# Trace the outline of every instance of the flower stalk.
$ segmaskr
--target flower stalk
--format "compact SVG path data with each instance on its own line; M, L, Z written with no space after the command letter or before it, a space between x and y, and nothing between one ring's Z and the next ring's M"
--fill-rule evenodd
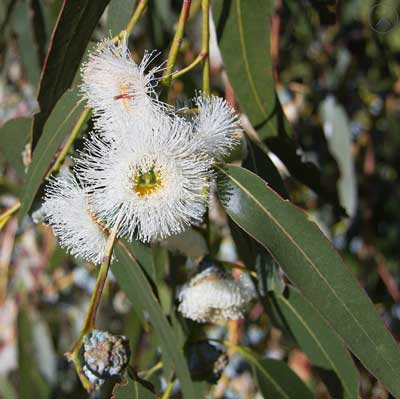
M82 347L84 337L94 329L95 325L96 316L107 277L111 261L113 249L117 237L118 225L115 225L112 230L108 238L105 250L104 259L99 271L95 287L91 299L88 311L85 320L78 338L70 352L66 354L67 358L74 363L78 375L85 389L90 390L92 389L92 385L83 372L80 357L80 351Z
M148 0L139 0L139 2L131 18L126 27L125 31L126 31L128 35L132 32L140 18L143 14L146 9L148 4ZM123 31L113 38L114 43L115 42L123 38Z
M202 47L201 54L205 54L203 65L203 91L205 95L210 95L210 69L209 48L210 35L209 28L209 14L210 16L209 7L209 0L202 0Z
M165 86L169 86L171 82L173 74L172 74L176 61L182 42L185 29L186 22L188 18L191 4L191 0L183 0L182 6L179 18L178 23L177 29L175 33L168 57L167 62L166 68L164 72L163 77L161 81Z
M4 226L19 209L21 205L20 201L17 201L14 205L9 208L3 213L0 216L0 232Z

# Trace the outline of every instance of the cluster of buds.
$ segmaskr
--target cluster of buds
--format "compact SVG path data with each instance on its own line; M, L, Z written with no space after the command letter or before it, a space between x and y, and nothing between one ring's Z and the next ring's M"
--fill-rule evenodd
M83 353L84 363L82 369L89 382L97 388L104 384L105 381L112 378L120 379L122 376L128 364L130 356L130 352L128 339L124 336L120 335L113 335L105 331L94 330L86 335L83 340Z

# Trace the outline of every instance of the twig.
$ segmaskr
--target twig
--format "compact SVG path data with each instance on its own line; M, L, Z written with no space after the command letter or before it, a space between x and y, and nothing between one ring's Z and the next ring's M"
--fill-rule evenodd
M201 54L205 54L203 65L203 91L205 95L210 95L210 70L209 47L210 38L209 27L209 0L202 0L202 47Z
M0 231L4 226L19 209L21 205L20 201L18 200L14 205L9 208L4 212L0 215Z
M84 337L94 329L97 311L107 277L111 261L113 248L116 240L118 228L118 223L113 228L107 240L103 262L98 275L95 288L92 295L88 311L82 328L80 334L71 351L66 354L67 358L74 363L76 370L85 389L89 391L92 389L92 386L82 371L82 367L79 355L82 345Z
M186 23L189 13L191 4L191 0L183 0L182 6L178 22L177 30L176 30L167 60L167 64L161 81L165 86L169 86L171 82L172 78L172 73L175 66L176 61L182 42Z
M386 287L388 292L392 298L395 303L400 303L400 291L398 286L395 280L387 268L385 259L383 255L379 254L376 256L377 264L377 270L379 275Z

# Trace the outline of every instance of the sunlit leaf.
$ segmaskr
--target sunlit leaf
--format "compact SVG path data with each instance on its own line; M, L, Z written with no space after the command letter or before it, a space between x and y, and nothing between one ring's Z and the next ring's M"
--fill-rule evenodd
M21 207L19 217L20 222L24 218L31 206L38 190L41 185L46 174L48 172L55 153L62 143L66 136L70 133L82 112L84 108L82 103L77 103L78 99L77 88L64 94L57 104L49 119L47 120L43 134L33 154L32 161L29 167L21 200Z
M213 11L218 41L229 78L241 108L246 114L254 127L262 137L278 134L276 127L278 100L275 94L275 85L272 72L272 62L270 52L270 20L274 1L266 0L247 1L243 0L234 0L227 2L219 1L213 3Z
M384 326L368 297L361 289L354 277L346 267L339 256L314 223L310 222L305 214L287 201L283 200L268 187L262 179L245 169L235 166L218 167L219 177L218 182L219 194L230 217L244 230L269 250L287 274L289 278L324 317L349 348L360 360L368 370L384 383L394 395L400 395L400 381L397 376L400 365L400 352L396 343Z

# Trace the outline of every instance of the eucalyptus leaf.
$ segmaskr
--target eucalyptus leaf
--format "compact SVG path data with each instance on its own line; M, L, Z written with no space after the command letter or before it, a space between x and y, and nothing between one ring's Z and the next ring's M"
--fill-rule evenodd
M312 393L308 388L292 370L282 361L271 359L263 359L248 349L243 347L226 342L227 345L238 352L253 366L256 372L259 388L265 398L284 399L311 399L314 397Z
M137 382L129 378L125 383L118 384L114 389L112 398L115 399L152 399L157 397Z
M111 0L108 9L108 28L112 36L116 35L121 31L126 28L127 24L128 24L134 9L135 0Z
M36 51L36 43L34 42L33 27L31 16L30 0L22 0L17 3L13 14L14 24L14 28L17 34L17 39L20 55L28 76L29 80L34 87L36 87L40 76L40 71L38 55Z
M177 376L180 381L183 393L185 398L196 398L196 396L184 355L182 346L177 343L175 335L155 296L151 285L137 260L133 254L129 252L125 245L119 244L115 249L118 261L112 264L112 270L121 288L124 290L137 312L147 311L151 322L159 338L161 346L163 350L163 356L166 355L173 362Z
M272 71L272 64L270 48L270 23L274 2L270 0L256 0L252 1L235 0L231 1L221 1L213 2L213 11L218 41L228 75L241 109L245 112L254 127L262 138L278 135L277 125L278 121L279 101L275 93L275 84ZM280 117L284 115L280 112Z
M18 397L21 399L35 399L39 398L43 399L50 398L50 388L38 370L34 349L32 332L33 330L33 326L28 305L23 303L19 311L17 319L18 335L18 368L20 380L20 384L18 386Z
M47 121L43 133L33 154L31 163L29 167L21 200L21 207L19 215L20 222L28 212L41 185L50 167L53 157L65 138L72 130L83 111L84 108L82 103L78 102L78 90L74 89L65 93L58 102L50 117Z
M60 98L71 85L74 79L75 74L79 66L93 31L97 24L109 0L64 0L53 31L38 87L37 96L40 108L40 112L34 116L31 133L31 141L32 151L36 146L40 138L47 119L50 115L54 107Z
M338 337L326 322L301 294L298 290L293 287L287 286L287 291L284 295L276 291L274 295L275 302L280 312L291 332L302 349L306 354L326 385L331 394L333 399L357 399L359 382L360 377L348 351L344 347L342 343Z
M29 140L29 130L31 119L29 118L19 118L7 121L0 129L0 151L2 155L15 169L21 179L25 177L23 158L23 152Z
M230 165L218 168L218 189L220 197L229 215L239 226L270 251L291 280L300 290L305 297L322 315L350 349L371 373L375 375L395 395L400 396L400 382L398 375L400 364L400 351L396 343L385 327L369 298L361 289L357 281L344 264L342 260L314 223L309 221L305 213L283 200L268 187L264 181L254 174L240 167Z
M340 177L338 181L338 189L340 201L350 217L354 217L357 210L357 186L353 162L352 147L352 138L350 124L349 120L343 107L337 103L334 97L329 96L321 103L320 112L324 125L324 131L330 151L337 161L340 172Z

